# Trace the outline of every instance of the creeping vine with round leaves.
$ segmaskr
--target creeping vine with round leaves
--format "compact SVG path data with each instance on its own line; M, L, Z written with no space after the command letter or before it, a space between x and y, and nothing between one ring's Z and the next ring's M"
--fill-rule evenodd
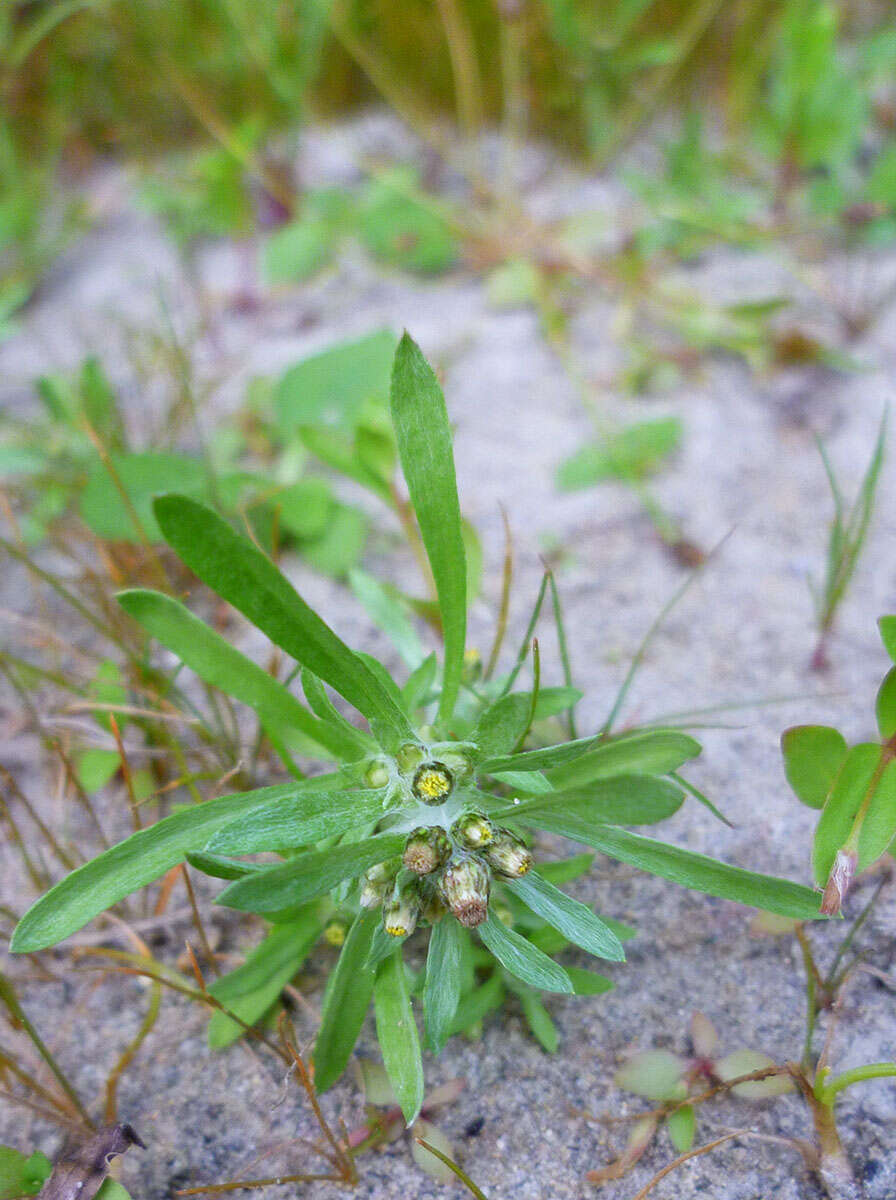
M570 687L541 689L537 663L530 690L514 690L531 636L531 628L513 669L502 677L476 671L466 654L467 569L448 415L436 376L408 334L396 350L391 389L391 417L409 504L430 569L444 646L442 658L421 655L400 683L376 659L348 647L260 549L209 508L186 496L157 497L153 511L166 541L198 578L238 610L296 663L306 703L172 597L142 589L120 594L122 607L199 678L253 709L293 777L286 783L183 807L69 874L30 908L15 931L11 949L29 953L54 945L133 891L183 862L228 882L216 902L264 916L272 928L244 965L209 987L221 1007L209 1028L212 1044L223 1045L265 1014L320 938L341 949L326 991L313 1057L317 1089L331 1087L348 1062L372 997L385 1066L406 1119L412 1122L423 1099L422 1052L412 1004L421 995L427 1046L438 1053L453 1032L474 1026L510 992L517 996L534 1035L550 1050L558 1037L539 992L597 994L613 986L605 977L555 959L571 943L606 961L623 961L622 941L634 932L567 895L560 887L588 870L593 854L534 865L531 847L537 830L557 834L684 886L803 920L818 916L818 895L808 887L750 872L627 830L668 818L685 800L678 770L701 750L698 743L679 729L650 728L614 735L609 722L593 736L531 747L533 722L566 711L580 696ZM425 971L412 975L403 962L403 944L419 928L429 930ZM335 769L306 778L296 767L293 754L330 761ZM335 708L326 687L338 693L367 723L363 728ZM388 589L381 588L393 627L409 620ZM251 855L274 852L280 861L252 862Z

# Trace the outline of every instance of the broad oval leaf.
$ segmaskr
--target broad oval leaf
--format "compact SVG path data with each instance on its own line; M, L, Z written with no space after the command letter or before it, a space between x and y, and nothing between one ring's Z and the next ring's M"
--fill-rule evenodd
M140 831L72 872L34 904L22 918L13 936L11 951L19 953L32 952L56 944L127 895L155 879L185 859L188 851L201 849L213 834L241 813L265 803L290 797L305 786L327 786L327 775L317 779L228 795L177 811L149 828Z
M444 639L443 687L439 705L439 719L446 725L453 713L461 680L466 633L466 563L452 447L452 435L442 392L434 373L416 344L405 332L396 352L391 385L391 409L402 468L432 571L441 614Z
M386 1069L408 1127L412 1124L419 1114L424 1098L424 1078L419 1037L412 1009L405 970L400 951L395 951L379 966L374 985L374 995L377 1035Z
M803 803L814 808L822 808L834 784L847 754L847 743L838 730L826 726L807 725L793 727L785 731L781 738L781 747L787 779L794 792Z
M647 1099L656 1100L669 1100L676 1096L687 1070L686 1060L668 1050L657 1049L640 1052L627 1059L613 1078L616 1086Z
M888 741L896 735L896 666L886 675L879 689L876 699L876 714L879 732L883 741Z
M612 961L624 962L625 955L621 942L607 925L589 908L566 894L541 877L535 870L530 870L525 876L507 885L534 912L563 934L565 938L595 956Z
M721 1080L726 1082L741 1076L777 1066L774 1060L764 1053L747 1049L731 1052L715 1062L715 1073ZM745 1099L763 1099L783 1095L794 1090L793 1083L787 1075L776 1075L763 1080L758 1080L735 1085L732 1089L733 1094Z
M523 937L506 927L489 912L487 920L477 928L483 942L502 966L524 982L541 990L572 994L574 989L569 977L564 969Z
M186 496L168 495L157 498L153 510L167 542L205 583L235 607L276 644L336 690L370 721L390 729L396 740L412 737L408 720L361 661L299 595L281 572L254 544L237 534L212 510Z
M857 870L864 870L884 852L896 831L896 762L888 759L883 748L877 743L862 743L851 748L833 789L825 804L816 832L813 847L813 865L816 881L823 885L827 880L838 852L850 838L857 820L861 822L855 846L857 854Z
M878 622L880 634L885 648L891 659L896 663L896 615L888 615L880 618Z
M400 834L382 834L375 837L301 855L231 884L218 896L216 903L244 911L268 913L306 902L328 891L343 880L355 877L369 867L401 853L406 837Z

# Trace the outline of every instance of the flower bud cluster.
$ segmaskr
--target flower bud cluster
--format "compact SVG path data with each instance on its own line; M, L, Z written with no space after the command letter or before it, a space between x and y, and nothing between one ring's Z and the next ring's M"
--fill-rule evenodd
M467 812L456 821L448 833L440 826L418 827L408 835L401 858L382 863L368 870L362 880L360 903L365 909L382 906L384 931L395 937L409 936L421 920L433 925L449 911L464 927L473 928L486 921L493 875L514 880L525 875L532 865L532 855L523 842L508 830L495 826L481 812Z

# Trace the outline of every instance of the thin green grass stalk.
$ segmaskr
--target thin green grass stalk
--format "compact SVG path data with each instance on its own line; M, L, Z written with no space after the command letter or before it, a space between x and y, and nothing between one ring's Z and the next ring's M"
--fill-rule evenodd
M571 689L574 685L571 664L569 655L561 602L554 575L551 570L548 575L551 594L553 611L565 684ZM567 711L567 726L570 739L577 738L575 715L575 706L573 703Z
M464 1185L471 1194L478 1200L489 1200L470 1177L463 1171L461 1167L443 1152L421 1137L416 1137L415 1141L421 1146L444 1164Z
M54 1057L23 1010L10 981L4 976L0 975L0 1001L4 1004L14 1026L22 1028L40 1056L46 1064L64 1093L89 1128L94 1128L94 1124L76 1091L59 1066Z
M547 590L549 573L545 571L532 613L517 656L515 664L501 692L502 697L510 692L528 655L533 634L539 618Z
M819 634L811 665L813 670L824 670L828 666L827 643L840 606L850 585L869 532L885 450L888 415L889 410L885 409L872 455L853 506L848 509L826 450L819 438L817 443L834 501L834 517L830 527L825 575L821 591L816 596L816 616Z
M502 572L502 590L495 637L483 676L485 680L490 679L494 672L507 629L514 565L514 552L513 541L506 510L502 508L505 537L505 549Z

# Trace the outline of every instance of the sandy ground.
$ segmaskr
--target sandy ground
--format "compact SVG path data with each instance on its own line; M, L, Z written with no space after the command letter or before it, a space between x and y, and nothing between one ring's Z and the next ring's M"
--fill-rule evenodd
M188 340L199 377L219 381L203 417L208 426L239 404L252 374L270 374L334 340L385 325L408 329L445 373L463 507L484 538L486 586L472 613L472 641L487 648L499 594L503 504L515 532L518 571L511 625L519 639L539 582L541 553L556 554L585 732L598 726L646 629L684 576L658 543L632 495L614 486L563 496L552 485L556 465L590 435L590 418L530 311L490 308L482 279L461 268L431 283L383 271L351 246L337 266L306 286L268 297L250 314L229 302L246 277L247 250L224 245L204 249L188 274L159 226L128 201L126 181L112 170L96 186L104 217L58 266L12 339L0 346L0 402L26 412L36 373L76 366L87 351L100 354L125 393L137 437L158 397L134 371L135 330L160 329L162 299ZM757 378L734 358L708 358L698 376L660 401L630 401L604 388L598 395L608 414L630 417L676 411L687 426L683 449L655 491L693 539L708 547L731 535L654 641L625 710L632 722L695 706L797 694L804 699L725 715L729 728L703 730L705 753L689 773L736 824L729 830L692 802L662 828L665 838L752 868L809 882L809 840L815 816L793 799L783 778L777 738L789 723L831 720L853 740L874 736L873 698L887 664L875 627L876 616L896 609L896 474L887 466L870 541L831 644L832 672L822 679L806 671L814 639L807 575L821 572L831 503L812 432L823 434L849 495L864 468L896 370L896 306L889 306L848 350L865 368L849 376L812 368ZM599 859L574 894L640 929L607 997L547 1002L563 1036L560 1053L549 1057L532 1041L513 1007L490 1019L481 1042L456 1039L427 1070L432 1083L463 1076L467 1090L439 1121L489 1200L563 1200L595 1193L582 1177L622 1147L623 1129L587 1122L576 1111L617 1115L640 1107L611 1084L615 1067L631 1048L685 1048L689 1015L701 1009L716 1023L724 1047L752 1046L782 1060L800 1055L804 1001L798 960L789 944L749 936L749 913ZM127 1156L122 1175L136 1200L156 1200L194 1182L310 1165L286 1140L313 1130L308 1110L276 1071L238 1046L214 1056L205 1047L203 1014L168 996L160 1022L121 1085L120 1110L150 1147ZM67 974L65 956L46 956L60 982L25 987L31 1011L85 1095L97 1094L110 1065L139 1025L146 994L138 982L86 985ZM657 1187L657 1198L704 1196L727 1200L812 1200L820 1194L792 1149L744 1140L689 1165ZM847 1092L840 1107L843 1134L869 1200L896 1194L896 1085L882 1080ZM680 282L711 298L754 299L786 291L809 321L826 322L785 256L721 250L680 272ZM539 216L600 207L612 238L624 232L624 196L614 185L585 178L534 150L519 158L520 192ZM861 973L849 988L832 1058L842 1068L895 1056L896 1024L892 990ZM360 155L408 149L392 122L376 117L307 135L301 160L306 181L350 180ZM358 1197L440 1197L461 1193L421 1175L400 1142L362 1160ZM768 1106L729 1101L705 1109L698 1138L741 1127L783 1137L808 1135L807 1115L796 1097ZM604 378L620 360L610 303L596 293L580 296L571 326L572 344L590 377ZM354 600L295 561L289 567L300 589L357 646L382 650ZM831 258L816 267L836 290L880 288L896 273L896 254L878 253L872 267ZM55 1152L59 1134L0 1100L0 1140ZM863 934L870 964L894 976L893 894ZM0 738L5 759L31 783L43 777L10 709ZM608 1200L629 1199L672 1155L662 1137L628 1178L605 1189ZM324 1107L354 1127L363 1119L360 1095L348 1081L329 1094ZM408 571L383 539L374 539L367 566L384 577ZM6 855L4 898L23 907L27 896ZM28 592L11 571L3 579L3 606L16 607ZM264 1196L337 1195L330 1184L264 1191ZM549 682L561 680L547 628L541 646ZM319 1001L320 973L310 973L307 990L312 1006ZM230 923L225 944L245 945L245 933ZM255 1168L248 1161L272 1145L282 1148ZM176 956L179 932L155 952ZM376 1053L369 1024L360 1051Z

